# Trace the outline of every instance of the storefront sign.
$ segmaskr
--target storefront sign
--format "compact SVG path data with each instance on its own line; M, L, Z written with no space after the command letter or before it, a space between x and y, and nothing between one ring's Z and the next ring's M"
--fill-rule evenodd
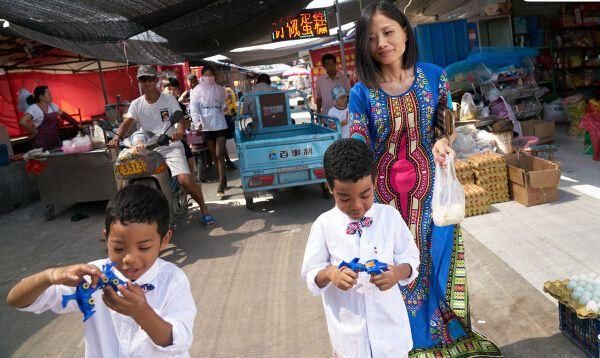
M304 9L297 16L285 18L273 23L272 41L274 42L281 41L329 36L329 31L327 19L327 13L326 9Z

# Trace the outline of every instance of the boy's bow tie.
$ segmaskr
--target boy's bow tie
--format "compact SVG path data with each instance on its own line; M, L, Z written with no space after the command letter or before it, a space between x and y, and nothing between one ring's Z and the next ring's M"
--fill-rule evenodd
M370 217L364 217L357 222L353 222L349 223L347 228L346 233L350 235L353 235L358 232L359 236L359 238L362 234L362 228L364 228L368 227L373 223L373 219Z

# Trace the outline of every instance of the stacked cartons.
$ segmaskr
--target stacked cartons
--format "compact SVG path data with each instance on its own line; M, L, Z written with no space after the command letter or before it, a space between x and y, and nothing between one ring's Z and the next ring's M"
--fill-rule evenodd
M509 201L508 183L507 168L506 161L503 155L490 152L472 155L467 160L473 168L475 177L475 184L476 184L486 190L492 204Z
M466 217L484 214L488 212L491 204L491 200L486 190L479 186L475 184L464 184L465 200L465 215Z

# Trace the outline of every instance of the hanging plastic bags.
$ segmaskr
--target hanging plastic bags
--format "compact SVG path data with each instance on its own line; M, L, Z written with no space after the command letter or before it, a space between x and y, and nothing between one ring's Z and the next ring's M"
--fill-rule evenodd
M433 221L436 226L446 226L460 223L464 219L465 213L465 198L464 189L456 177L454 161L454 154L449 154L446 158L446 167L444 170L436 161L435 178L432 202L432 213Z

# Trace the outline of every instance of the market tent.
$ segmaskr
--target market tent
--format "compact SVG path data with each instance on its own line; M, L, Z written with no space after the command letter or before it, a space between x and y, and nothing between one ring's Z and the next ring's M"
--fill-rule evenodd
M9 22L9 27L0 31L31 39L92 58L122 62L170 64L187 60L194 61L246 45L271 33L272 22L306 6L311 0L264 0L258 1L236 0L153 0L133 2L109 0L98 2L79 0L60 2L40 0L0 0L0 6L3 10L2 17Z
M0 123L6 125L11 136L17 136L22 134L18 124L18 119L22 113L17 109L17 94L22 87L31 92L37 85L47 85L51 90L55 103L69 114L77 114L76 119L89 118L104 113L106 102L120 95L123 100L131 100L139 95L138 87L135 78L137 67L110 61L101 61L76 54L27 39L0 35L0 100ZM104 87L100 76L101 68Z

